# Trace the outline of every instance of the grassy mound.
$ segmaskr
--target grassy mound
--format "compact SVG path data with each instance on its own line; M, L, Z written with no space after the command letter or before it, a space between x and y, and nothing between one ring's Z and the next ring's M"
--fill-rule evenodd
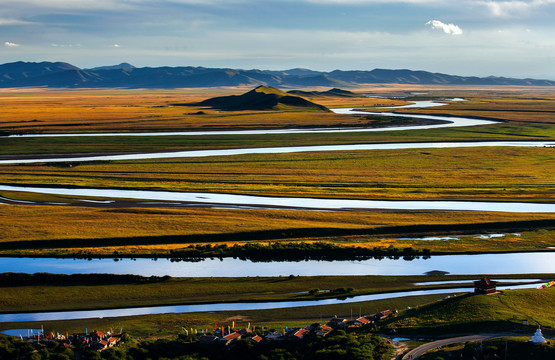
M298 109L313 111L330 111L325 107L297 96L292 95L275 88L266 86L260 86L244 94L211 98L196 104L202 106L209 106L216 109L232 111L249 110L300 110Z
M530 330L539 324L543 327L555 327L555 315L552 311L555 297L555 288L548 289L530 289L506 290L493 295L480 295L468 294L448 299L414 309L408 309L385 324L386 329L394 328L401 332L419 332L442 333L499 331ZM522 327L523 320L527 319L530 329Z

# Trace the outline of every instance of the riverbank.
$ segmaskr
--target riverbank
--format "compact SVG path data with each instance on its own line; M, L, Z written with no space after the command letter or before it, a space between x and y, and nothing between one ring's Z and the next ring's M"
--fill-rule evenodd
M262 323L266 329L280 329L298 327L328 319L336 315L347 319L356 318L359 314L374 314L387 309L397 309L401 312L387 323L392 324L399 320L413 317L422 309L426 315L426 319L435 319L432 327L414 327L412 333L420 337L428 335L433 336L440 334L455 334L461 331L470 333L488 331L512 332L516 329L532 334L537 325L530 320L530 326L523 326L522 322L529 310L533 311L530 315L541 322L543 326L548 326L554 322L551 310L552 288L542 290L505 290L498 296L466 296L462 294L442 301L450 293L421 296L414 296L354 303L280 309L217 311L179 314L180 313L120 317L114 318L97 318L73 320L0 323L0 330L19 328L40 328L42 324L46 331L53 330L57 331L82 332L85 327L90 329L121 328L135 337L154 338L173 336L184 328L201 330L212 327L215 321L219 324L231 324L233 320L241 327L249 322L259 328ZM515 313L513 307L516 303L522 312ZM542 300L536 296L530 296L530 293L538 294ZM450 329L449 324L458 325ZM473 307L464 306L470 302ZM384 330L391 329L389 325ZM469 312L474 315L468 317Z
M84 275L38 274L2 274L0 281L2 293L2 302L0 306L0 313L21 313L55 311L115 309L135 307L205 304L280 302L300 302L309 300L342 299L364 295L392 293L420 290L446 290L468 286L472 289L472 281L479 279L479 275L365 276L303 276L265 277L254 276L256 270L252 269L252 277L216 278L196 278L146 277L126 275L94 274ZM555 274L496 275L495 278L501 281L500 285L516 286L529 283L540 284L553 279ZM504 284L502 278L511 280Z

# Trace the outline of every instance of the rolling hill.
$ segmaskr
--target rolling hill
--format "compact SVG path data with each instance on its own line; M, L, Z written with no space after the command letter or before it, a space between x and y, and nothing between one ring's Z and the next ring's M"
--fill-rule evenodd
M211 98L195 104L201 106L209 106L216 109L225 110L293 110L298 109L318 111L329 111L326 107L309 101L298 96L293 95L272 87L264 86L258 86L258 87L244 94Z

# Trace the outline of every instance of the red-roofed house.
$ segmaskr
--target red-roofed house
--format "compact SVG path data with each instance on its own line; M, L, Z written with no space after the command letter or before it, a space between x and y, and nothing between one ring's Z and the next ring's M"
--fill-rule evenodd
M255 336L250 338L251 341L258 344L259 343L264 339L261 336L257 335Z
M225 342L226 345L228 345L233 342L241 339L241 334L238 333L238 332L234 332L232 333L227 335L219 340Z
M296 331L292 334L290 336L291 339L297 339L299 340L303 338L309 331L303 328Z

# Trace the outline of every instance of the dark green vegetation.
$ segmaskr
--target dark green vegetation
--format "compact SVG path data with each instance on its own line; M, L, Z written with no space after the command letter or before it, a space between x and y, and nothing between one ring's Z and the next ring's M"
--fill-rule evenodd
M456 358L456 359L471 360L503 359L512 360L530 359L539 360L551 360L555 358L555 345L553 341L545 344L534 344L529 341L529 337L525 338L512 338L494 339L481 342L468 342L463 345L444 347L440 350L431 351L420 357L423 360L440 360Z
M229 111L256 110L298 110L329 111L326 107L312 102L298 96L293 95L272 87L260 86L242 95L235 95L211 98L195 104L184 104L191 106L207 106L218 109Z
M50 342L47 344L34 344L21 340L17 338L0 334L0 360L65 360L76 359L73 351L56 342Z
M213 360L226 359L255 360L306 359L323 360L327 359L348 360L378 360L387 359L392 350L392 346L380 337L363 334L348 334L341 330L337 330L323 338L310 333L302 341L289 341L255 344L247 338L239 340L228 346L219 343L209 344L201 344L194 339L183 336L171 339L145 340L133 340L128 335L123 345L105 350L100 353L91 350L83 351L75 350L80 354L79 358L86 360L127 360L165 359L186 360L206 359ZM18 339L0 336L0 359L4 360L21 359L37 360L42 359L62 360L75 358L73 352L54 342L49 342L46 346L27 343ZM35 349L39 349L38 354L30 354Z

